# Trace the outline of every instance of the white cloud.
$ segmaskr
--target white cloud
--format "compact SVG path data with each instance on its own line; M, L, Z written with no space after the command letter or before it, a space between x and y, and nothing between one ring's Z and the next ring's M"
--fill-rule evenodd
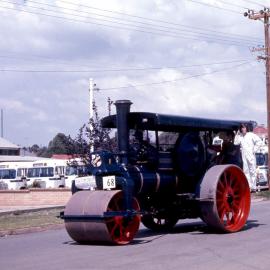
M131 99L134 104L132 110L222 118L234 118L253 119L264 124L266 120L265 107L265 82L263 65L249 63L244 66L231 69L227 69L238 63L192 67L184 69L169 69L165 67L196 65L242 59L256 59L249 51L249 42L237 39L240 46L229 45L242 35L263 37L263 25L239 15L216 9L208 8L188 1L142 0L121 1L117 0L72 1L73 5L58 1L43 1L42 3L58 6L56 15L71 18L61 12L70 12L74 8L79 8L79 15L97 17L97 15L85 13L85 11L127 20L119 24L116 28L99 26L95 24L82 23L0 8L1 17L0 22L0 69L55 70L61 69L68 70L100 70L124 69L120 72L56 73L21 73L1 72L0 107L5 109L6 134L12 141L22 144L27 136L29 143L47 144L58 131L68 134L76 134L82 123L87 122L89 105L88 94L88 81L91 76L102 91L94 93L101 117L108 113L107 98L115 99ZM160 21L143 20L146 24L138 30L149 32L157 32L153 29L159 24L159 34L144 33L131 30L122 30L117 27L129 27L137 21L143 21L139 16ZM164 67L160 70L124 71L125 67ZM122 14L86 8L83 5L130 14L138 17L129 17ZM221 69L225 71L188 79L184 78L200 74L213 72ZM104 20L95 22L111 25L112 18L100 17ZM167 80L175 82L152 85L150 84ZM216 31L235 35L220 36ZM115 87L119 89L105 91L101 89ZM87 20L78 16L73 19ZM161 21L172 22L164 25ZM213 0L208 3L219 3ZM193 39L186 38L193 35ZM44 8L53 8L45 5Z
M46 113L42 111L40 111L36 112L33 116L33 119L36 120L40 121L41 122L46 122L48 119L48 117Z
M0 107L4 109L5 110L9 110L17 112L18 114L23 113L31 111L30 110L25 103L24 105L23 102L15 99L7 98L0 97Z

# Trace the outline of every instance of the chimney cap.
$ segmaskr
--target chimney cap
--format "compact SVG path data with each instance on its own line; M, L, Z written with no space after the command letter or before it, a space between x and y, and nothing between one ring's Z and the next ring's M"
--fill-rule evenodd
M132 102L129 100L119 100L115 101L114 105L115 103L115 105L122 104L130 104L131 106Z

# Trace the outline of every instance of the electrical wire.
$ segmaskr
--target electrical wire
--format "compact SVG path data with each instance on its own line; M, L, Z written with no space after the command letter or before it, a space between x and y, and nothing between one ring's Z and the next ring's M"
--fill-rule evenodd
M220 2L226 5L233 6L238 8L242 8L245 9L250 10L250 8L236 4L229 2L228 2L221 0L216 0L214 1Z
M265 7L265 5L260 4L262 3L257 3L257 2L249 0L245 0L245 2L246 2L257 5L263 7Z
M212 71L210 72L202 73L194 75L189 76L182 78L171 80L156 82L141 84L126 86L115 87L107 88L99 88L99 91L106 91L123 89L139 87L160 85L161 84L172 83L189 79L193 78L200 77L212 74L221 72L242 66L252 61L245 61L247 62L243 63L226 68L221 69Z
M195 26L186 25L172 22L161 20L149 18L144 17L135 15L129 14L122 12L114 11L106 9L103 9L87 5L83 4L80 3L79 6L82 7L89 9L92 9L105 12L121 15L127 16L130 17L137 18L150 21L162 23L172 25L184 27L189 28L196 29L209 32L213 32L222 34L227 35L239 36L251 38L250 36L244 36L246 35L228 33L214 30ZM68 3L66 4L77 6L77 4L69 1L59 0L56 2ZM255 37L253 38L257 39L259 38Z
M219 62L208 63L200 64L196 64L184 66L178 66L150 67L146 67L138 68L132 67L126 68L112 69L108 69L88 70L36 70L16 69L1 69L0 67L0 72L8 72L29 73L85 73L112 72L116 72L137 71L153 70L170 69L183 69L197 67L206 66L217 65L232 64L230 63L242 62L246 63L248 59L244 59L240 60L235 60Z
M200 33L204 33L202 32L198 32L194 31L194 29L198 29L198 30L216 33L217 35L224 36L235 36L244 37L245 40L251 40L255 39L258 40L258 38L253 38L253 37L236 34L227 33L211 30L198 27L189 26L181 24L173 23L165 21L151 19L139 16L130 15L125 13L111 11L109 10L96 8L89 6L80 4L79 6L81 6L88 9L91 9L119 14L134 18L138 18L149 21L163 23L172 25L180 27L188 28L190 33L191 28L193 32ZM130 22L133 22L146 25L156 26L169 29L175 29L179 30L179 28L171 28L160 25L149 24L149 23L138 21L123 19L96 13L85 11L81 11L77 9L74 9L65 7L65 9L73 11L80 13L82 12L88 14L109 18L117 19L118 20L122 20ZM34 3L53 7L57 7L59 6L42 3L36 2L38 1L29 0L26 2L30 3ZM76 4L66 1L63 1L59 0L56 2L61 2L70 4L76 6ZM180 30L183 31L185 30Z
M46 14L38 12L33 12L25 10L19 10L14 8L6 7L1 7L5 8L20 11L28 13L37 14L51 17L69 20L87 23L90 23L103 26L117 28L136 31L147 33L156 34L161 34L158 32L162 32L163 34L164 35L176 38L180 38L191 39L202 40L192 34L197 34L198 36L202 35L203 36L203 34L192 33L191 32L192 36L187 36L187 34L183 35L180 35L172 31L167 31L159 29L151 28L155 31L159 31L157 32L147 31L139 29L136 29L140 26L127 24L120 23L122 25L127 26L129 27L117 26L97 23L95 22L85 21L63 17L58 16L49 14ZM212 41L218 43L223 43L229 45L227 44L238 46L244 46L240 41L228 39L223 39L215 37L207 36L203 37L209 41ZM118 23L120 22L108 21L114 23ZM259 45L256 43L252 44L249 45ZM44 11L44 8L38 8ZM136 28L130 28L130 26L133 27L138 27ZM217 42L217 40L222 41L224 42ZM36 7L31 7L34 8L39 9ZM72 14L68 14L73 16L75 16ZM95 17L94 20L98 20ZM9 2L7 1L1 1L4 2ZM63 13L61 13L65 15L67 14ZM55 12L57 11L52 11Z
M41 15L48 17L54 17L52 18L62 19L70 21L80 22L85 23L108 27L111 28L115 28L123 30L128 30L151 34L156 35L161 35L160 31L165 32L161 30L155 30L159 32L156 32L143 30L129 27L118 26L99 23L74 19L63 17L56 15L51 15L38 12L34 12L25 10L21 10L0 5L0 7L11 10L19 11L32 14ZM253 43L244 44L240 42L214 38L208 37L204 37L203 41L204 40L210 42L222 44L238 46L243 47L253 46L257 46L260 44L256 43L251 44ZM166 36L168 37L185 39L200 40L200 41L203 39L195 36L180 35L167 33L162 33L162 36Z
M197 32L184 30L176 29L177 31L184 32L182 31L186 32L185 35L191 36L193 39L195 34L198 36L202 36L208 39L213 39L228 42L226 41L235 42L239 43L241 41L247 41L251 42L250 40L244 39L235 40L231 40L231 38L225 37L226 38L221 38L216 36L212 36L212 37L204 33L199 33ZM130 27L135 27L140 28L140 26L132 24L124 24L123 22L107 20L96 18L92 18L92 19L104 22L105 21L106 22L118 24L123 25ZM151 27L148 27L148 29L164 33L168 34L167 33L180 36L179 35L177 32L167 30L159 29ZM40 10L45 11L53 12L57 12L58 15L59 13L59 12L54 10L41 8L33 6L28 6L31 8ZM82 16L69 13L63 13L62 11L62 14L67 15L69 15L77 17L89 19L89 17ZM2 2L14 3L15 2L0 0ZM32 2L36 3L35 1L30 1L28 2ZM171 28L165 27L166 28L170 29ZM43 5L47 5L49 4L45 4ZM254 44L252 45L256 45L258 44ZM183 36L182 34L181 37Z
M126 22L137 23L144 25L150 26L149 30L150 29L155 30L160 30L152 27L160 27L169 30L174 30L190 34L191 33L195 33L199 35L205 36L205 35L209 36L210 35L200 31L195 31L185 30L177 28L174 27L174 28L166 26L161 25L157 25L140 21L129 20L125 19L124 21ZM80 13L84 13L97 16L113 19L118 21L113 21L114 22L112 23L122 24L123 19L96 13L84 11L78 11L78 10L65 7L65 10L76 11L74 12ZM37 1L28 0L28 3L34 3L52 7L57 8L57 6L43 3L35 2ZM238 38L239 40L248 41L255 41L249 38ZM86 18L90 18L85 16L76 15L76 17ZM215 34L215 36L219 37L220 36L224 38L224 35L219 34ZM131 26L136 26L137 28L137 25L132 24L128 24ZM70 15L75 16L74 14L67 13L65 13ZM53 11L54 13L54 10L47 10L49 11ZM170 31L168 32L175 33L171 31ZM97 20L101 20L96 18L95 18ZM102 21L107 21L103 19ZM112 22L111 20L107 22ZM31 8L34 6L30 6Z
M188 0L186 1L196 3L198 4L207 6L218 9L230 12L236 14L241 14L243 13L234 10L220 7L206 3L193 0Z
M83 67L90 68L89 63L88 65L84 64L74 64L73 61L71 66L71 61L61 59L51 58L46 57L37 55L26 55L29 57L21 56L16 56L0 55L0 58L9 59L19 60L28 61L35 61L38 59L42 59L42 61L53 62L54 66L57 62L57 64L66 64L69 66ZM45 63L45 65L47 64L51 64L49 63ZM10 54L9 52L8 54ZM96 64L95 62L94 64Z

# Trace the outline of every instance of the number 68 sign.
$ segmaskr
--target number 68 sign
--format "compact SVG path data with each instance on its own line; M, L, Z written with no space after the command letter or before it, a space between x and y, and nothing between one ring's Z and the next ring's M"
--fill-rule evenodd
M103 189L111 189L116 187L116 181L115 176L104 176L103 179Z

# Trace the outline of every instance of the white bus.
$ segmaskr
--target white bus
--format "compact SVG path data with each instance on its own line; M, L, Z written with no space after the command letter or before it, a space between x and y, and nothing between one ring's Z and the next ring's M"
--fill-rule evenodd
M71 188L73 180L78 179L79 177L87 175L87 169L85 165L77 165L76 167L72 166L68 166L66 167L65 180L65 187Z
M46 160L41 160L33 162L33 167L28 169L27 176L27 185L29 186L45 188L55 188L64 187L65 185L65 172L67 164L67 160L55 159L50 159Z
M0 165L0 189L23 189L27 187L27 182L26 178L28 169L32 166L32 162L14 162L10 161L12 162L1 162Z

